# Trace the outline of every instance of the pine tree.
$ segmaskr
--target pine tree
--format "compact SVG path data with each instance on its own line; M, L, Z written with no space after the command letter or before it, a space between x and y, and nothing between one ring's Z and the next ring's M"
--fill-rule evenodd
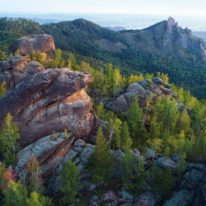
M164 199L168 198L171 194L173 189L175 188L176 182L176 177L174 176L173 175L171 170L169 169L164 169L166 170L161 169L156 166L152 166L152 168L148 171L147 175L148 173L147 179L154 192L155 193L156 193L162 197Z
M155 154L157 152L161 153L159 152L162 152L163 144L163 140L159 138L151 138L153 139L148 139L147 141L149 148L153 148L151 149L155 150Z
M86 72L85 71L90 73L91 75L93 71L93 70L90 65L90 64L83 61L81 61L80 67L80 71Z
M113 70L113 76L112 74L113 84L113 96L114 96L119 93L120 89L122 85L122 76L119 69L117 69L117 68Z
M177 150L176 152L180 153L178 154L182 156L186 154L184 153L187 153L187 142L189 139L188 140L186 139L184 130L182 130L179 134L177 140Z
M94 151L90 157L88 164L88 168L92 177L92 179L96 182L101 182L101 183L105 182L110 179L111 176L113 171L113 158L108 146L107 142L103 134L102 128L99 128L98 131L96 139L96 146Z
M96 116L97 115L100 119L104 119L105 118L105 114L106 112L104 108L104 105L102 103L95 105Z
M167 74L162 73L158 72L158 76L162 79L163 82L166 86L169 82L169 78Z
M0 149L0 153L3 157L4 158L4 162L8 165L13 164L15 161L16 156L15 156L17 151L18 151L19 146L19 142L20 136L19 130L15 123L13 122L13 118L11 114L9 113L8 113L5 118L3 127L0 131L0 142L1 146Z
M188 114L187 110L185 108L179 115L177 123L177 128L179 133L180 132L183 130L185 133L186 134L189 132L190 128L190 124L191 120L189 115Z
M26 206L52 206L52 200L49 198L42 195L40 195L36 192L32 192L30 195L30 197L26 199Z
M169 97L164 97L159 99L158 100L154 108L154 113L157 118L157 122L159 123L160 129L161 138L167 138L175 133L175 131L177 123L178 116L179 114L177 105L175 100L174 100Z
M178 116L178 110L177 105L175 101L176 100L172 100L168 97L164 97L166 98L163 98L162 103L161 120L162 131L164 134L164 130L166 133L168 132L173 134L176 124Z
M110 133L111 137L112 148L117 149L121 148L120 147L121 141L120 137L122 135L120 134L121 132L121 128L122 122L119 118L113 117L113 118L109 120Z
M96 71L94 73L93 72L94 80L91 86L92 86L92 92L94 93L93 96L94 94L96 98L99 97L99 98L103 96L106 96L108 92L107 87L108 89L108 85L109 84L105 83L105 76L103 72L104 71Z
M26 205L27 191L26 189L21 183L17 182L11 181L7 184L9 185L3 190L4 199L3 197L3 206L28 206Z
M156 115L154 113L154 115L151 121L150 126L149 135L149 139L159 138L160 136L160 124L158 123Z
M63 203L66 204L70 203L70 204L75 202L76 198L77 197L80 186L80 173L78 169L72 161L68 161L65 165L64 167L61 175L62 179L62 184L61 191L62 191L64 195L63 199Z
M60 49L56 49L54 55L54 61L53 59L54 63L54 66L57 67L61 67L62 55L62 51Z
M68 61L67 66L72 69L76 69L77 63L76 57L73 53L69 53L68 57Z
M202 112L200 106L198 102L194 107L192 111L191 119L192 121L191 123L193 131L194 131L195 136L199 138L201 134L203 126Z
M124 122L121 130L121 148L124 152L130 149L132 145L132 140L130 136L128 126L126 122Z
M41 176L40 175L40 167L38 159L37 160L36 156L33 156L27 163L26 165L27 173L28 188L30 192L34 191L40 193L41 193L43 189Z
M113 85L112 87L113 83L113 65L112 64L108 64L107 66L106 75L106 80L105 78L106 82L105 82L108 86L109 87L111 88L109 89L113 89ZM111 93L113 92L111 91L110 91Z
M133 155L131 151L129 150L125 152L125 156L123 160L123 184L126 189L131 192L135 194L138 194L142 189L143 184L144 182L145 172L144 165L144 161L139 159Z
M131 105L129 110L127 114L127 121L130 133L132 137L132 138L136 138L141 134L143 127L143 121L142 123L143 118L143 114L142 110L139 106L138 100L137 97L135 97L133 103Z
M134 83L140 82L140 81L144 80L144 78L142 74L137 75L131 74L128 78L128 82L129 84Z

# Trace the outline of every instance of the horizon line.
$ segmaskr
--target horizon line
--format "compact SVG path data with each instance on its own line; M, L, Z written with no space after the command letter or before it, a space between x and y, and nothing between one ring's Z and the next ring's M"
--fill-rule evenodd
M120 15L125 16L123 15L130 16L146 16L163 17L165 16L170 17L183 17L188 18L186 17L201 18L206 18L206 15L190 15L170 14L155 14L133 13L109 12L83 12L79 11L75 12L74 11L62 12L55 12L53 11L49 12L45 11L47 12L28 11L0 11L0 15L4 14L15 15L24 15L22 14L31 15L67 15L71 14L72 15L76 14L81 15L116 15Z

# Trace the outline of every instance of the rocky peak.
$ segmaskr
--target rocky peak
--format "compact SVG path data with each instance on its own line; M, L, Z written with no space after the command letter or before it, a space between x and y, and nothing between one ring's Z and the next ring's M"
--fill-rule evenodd
M40 35L35 35L23 37L13 42L13 43L10 48L13 53L17 53L24 56L33 53L31 52L40 53L47 53L51 51L55 50L55 45L54 40L52 36L47 34L38 34Z
M176 26L177 24L174 18L173 17L169 17L167 21L167 27L170 29Z

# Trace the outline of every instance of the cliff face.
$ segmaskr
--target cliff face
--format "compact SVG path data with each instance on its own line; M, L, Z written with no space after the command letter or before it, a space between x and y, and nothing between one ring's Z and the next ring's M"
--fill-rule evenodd
M136 49L140 49L146 51L151 51L154 55L157 54L165 56L169 56L177 58L181 58L182 61L186 60L186 62L189 57L193 56L202 61L206 61L206 45L204 41L196 37L192 33L192 31L187 28L183 28L179 26L177 22L170 16L169 19L158 23L147 28L142 30L126 31L122 33L127 40L131 48Z
M93 128L95 117L92 110L92 102L86 91L88 84L92 81L92 77L88 74L73 71L68 68L56 69L47 69L38 62L30 60L28 57L17 57L8 61L0 62L0 84L5 81L7 84L7 91L6 95L0 98L0 127L2 126L5 115L9 112L13 115L14 119L21 131L21 145L24 146L34 142L39 139L47 135L58 132L62 132L65 128L77 137L85 138L89 135Z

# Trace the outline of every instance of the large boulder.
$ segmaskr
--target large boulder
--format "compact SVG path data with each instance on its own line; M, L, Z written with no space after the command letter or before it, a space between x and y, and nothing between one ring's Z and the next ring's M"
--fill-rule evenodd
M26 57L19 57L8 61L0 62L0 84L5 81L8 89L6 95L0 98L0 128L3 124L4 118L9 111L13 115L14 119L21 131L21 145L24 146L30 144L43 137L52 133L65 131L63 130L66 129L72 132L76 137L87 137L92 130L95 122L95 116L92 109L92 102L86 91L88 84L92 81L92 77L87 73L82 73L73 71L67 68L57 69L45 69L39 62L33 61Z
M157 159L156 162L157 166L163 169L169 168L170 169L176 169L177 167L177 166L176 162L171 159L167 157L161 157Z
M117 97L116 98L109 101L106 106L109 109L117 113L121 113L127 111L132 103L135 97L137 97L139 101L139 103L141 107L145 107L148 101L152 100L153 102L157 97L162 96L169 96L172 98L177 99L177 97L173 91L173 90L169 88L168 89L169 85L165 85L162 80L158 77L154 77L152 81L146 79L142 81L130 84L124 93L121 94Z
M24 55L22 56L33 53L31 52L40 53L47 53L51 51L55 50L55 46L53 37L51 35L45 34L38 34L40 35L35 35L23 37L17 40L12 44L10 48L13 53L19 52L17 54Z
M19 172L23 171L28 161L33 157L39 158L40 161L42 159L39 157L43 157L46 153L48 157L48 153L49 155L50 151L54 151L55 148L65 141L65 138L64 133L60 133L58 134L54 134L44 137L37 141L29 145L22 149L18 152L17 157L18 160L16 166L16 171Z

